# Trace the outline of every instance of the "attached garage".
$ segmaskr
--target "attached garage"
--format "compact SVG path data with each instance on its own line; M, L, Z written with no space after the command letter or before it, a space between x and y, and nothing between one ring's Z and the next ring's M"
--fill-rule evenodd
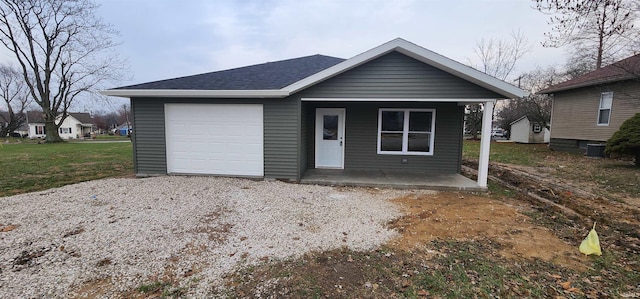
M263 106L258 104L165 104L165 125L167 174L198 174L244 176L260 177L264 176Z

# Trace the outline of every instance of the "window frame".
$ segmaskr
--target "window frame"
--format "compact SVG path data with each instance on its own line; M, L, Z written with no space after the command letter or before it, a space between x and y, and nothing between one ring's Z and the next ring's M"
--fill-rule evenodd
M608 91L610 92L602 92L601 95L598 107L597 118L596 126L609 126L611 118L611 114L613 103L614 96L612 91ZM610 101L608 108L603 108L603 100L605 97L605 95L610 95L611 100ZM601 112L605 110L609 111L607 119L605 123L601 121Z
M377 146L377 154L384 155L403 155L426 156L432 156L434 152L435 129L436 109L410 108L378 108L378 123ZM429 152L417 152L408 150L408 137L410 133L409 129L410 113L413 112L431 112L431 131L427 132L429 136ZM381 138L383 133L382 128L382 116L383 112L387 112L390 111L400 111L404 113L402 136L402 151L385 151L381 150Z

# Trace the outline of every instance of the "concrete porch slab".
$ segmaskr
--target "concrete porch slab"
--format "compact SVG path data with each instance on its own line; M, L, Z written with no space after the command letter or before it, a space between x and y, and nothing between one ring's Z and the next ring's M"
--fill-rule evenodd
M486 191L487 187L481 187L474 181L459 174L443 175L436 175L425 173L410 173L383 171L379 170L375 171L353 170L315 169L309 169L304 174L299 183L310 184L344 186L377 187L384 187L406 189L420 189L450 191Z

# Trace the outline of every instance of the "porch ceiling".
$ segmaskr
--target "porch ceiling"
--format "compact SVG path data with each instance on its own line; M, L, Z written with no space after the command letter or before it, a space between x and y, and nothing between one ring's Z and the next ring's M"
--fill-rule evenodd
M487 187L481 187L474 181L459 174L437 175L426 173L411 173L390 171L352 170L317 169L309 169L304 174L300 182L306 184L311 184L341 186L382 187L405 189L420 189L450 191L486 191Z

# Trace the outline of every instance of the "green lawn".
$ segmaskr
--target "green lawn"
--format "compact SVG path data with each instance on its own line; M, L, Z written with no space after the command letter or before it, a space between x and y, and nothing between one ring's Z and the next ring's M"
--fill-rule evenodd
M526 166L535 166L541 163L550 155L559 153L551 152L546 144L522 144L502 142L492 142L490 148L490 161L495 162L521 165ZM479 156L480 145L480 141L469 140L465 140L463 150L463 157L477 160ZM569 155L571 154L561 153L561 155Z
M79 182L102 178L133 175L132 148L131 143L85 143L72 143L46 144L23 143L19 144L0 144L0 197L51 188Z

